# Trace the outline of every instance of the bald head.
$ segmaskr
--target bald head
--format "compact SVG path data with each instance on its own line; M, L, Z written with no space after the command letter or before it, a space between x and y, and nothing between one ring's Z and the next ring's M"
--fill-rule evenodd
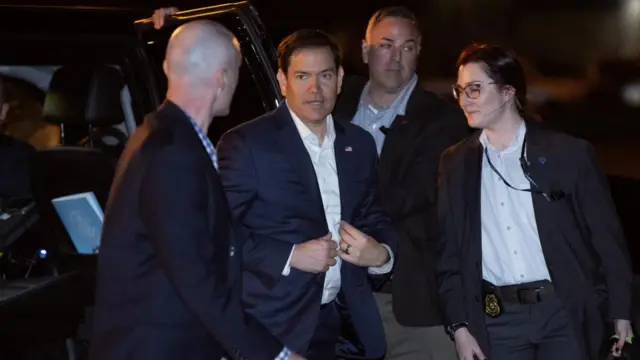
M179 79L197 83L211 79L216 73L231 70L236 71L239 63L240 55L239 43L232 33L222 25L209 20L199 20L184 24L175 30L170 39L167 48L165 62L165 72L170 81Z
M226 116L230 110L230 105L237 85L242 56L241 55L238 41L228 29L218 23L207 20L200 20L187 23L176 29L169 40L164 65L164 70L168 79L167 98L178 105L192 117L206 131L213 117L220 116Z

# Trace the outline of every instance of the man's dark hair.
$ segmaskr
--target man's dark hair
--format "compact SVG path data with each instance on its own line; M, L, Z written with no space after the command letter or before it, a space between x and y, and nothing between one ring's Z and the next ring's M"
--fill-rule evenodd
M289 35L280 42L277 53L278 59L278 67L286 74L290 64L290 59L296 51L303 49L328 47L332 52L336 68L336 70L341 66L342 60L342 56L340 48L337 42L328 34L322 31L313 29L301 29Z
M370 29L382 21L387 18L398 18L402 19L407 20L413 23L418 31L420 31L416 16L409 10L403 6L388 6L380 9L373 14L369 21L368 25L368 29Z

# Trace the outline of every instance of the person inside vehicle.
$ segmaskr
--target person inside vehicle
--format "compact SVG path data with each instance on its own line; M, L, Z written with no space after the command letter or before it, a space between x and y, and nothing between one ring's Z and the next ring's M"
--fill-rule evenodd
M4 199L15 198L29 198L32 194L30 182L30 167L33 156L35 155L36 149L27 142L10 136L5 133L9 117L8 116L11 109L11 104L6 100L4 96L0 95L0 136L0 198ZM0 89L0 94L4 93Z

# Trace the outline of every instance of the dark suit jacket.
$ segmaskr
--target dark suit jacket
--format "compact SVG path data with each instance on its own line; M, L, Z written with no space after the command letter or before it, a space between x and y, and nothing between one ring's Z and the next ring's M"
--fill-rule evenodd
M400 242L393 273L393 310L397 321L404 326L431 326L443 324L439 309L435 265L435 245L437 234L436 189L439 160L443 151L461 140L469 134L464 115L457 106L430 92L422 90L418 85L411 94L407 104L405 115L396 117L389 129L380 155L379 170L385 205L398 231ZM343 116L351 121L356 114L363 89L367 82L366 78L352 76L345 78L335 113Z
M10 137L1 133L0 134L0 198L27 198L31 196L30 167L31 161L36 151L30 144Z
M130 140L120 160L106 210L101 247L99 257L94 331L91 346L91 358L95 360L148 359L176 359L186 357L190 359L217 360L227 352L234 358L273 360L284 347L262 325L244 314L241 305L242 238L238 237L229 213L221 183L210 158L184 112L168 100L158 111L149 115Z
M564 134L543 129L531 122L527 127L527 156L531 163L531 177L546 193L559 189L566 193L565 198L550 202L541 195L532 195L537 226L544 255L555 289L573 318L576 331L586 352L584 358L596 359L598 348L602 343L605 319L631 319L632 277L630 262L622 231L605 177L596 164L596 158L593 147L585 141ZM468 321L471 332L476 338L486 355L489 345L485 329L483 309L481 303L482 262L480 204L480 180L483 152L478 132L449 150L442 157L438 210L442 228L438 246L438 263L439 287L446 325Z
M244 249L244 298L249 312L260 320L282 341L296 352L305 353L317 323L325 274L312 274L292 269L288 276L281 275L292 249L293 245L324 236L329 232L313 165L287 107L283 104L273 112L233 129L222 137L218 146L221 177L233 212L251 234L252 241L246 243ZM387 245L396 253L396 235L377 197L376 152L373 138L363 130L350 124L342 125L335 121L335 155L339 178L342 219ZM379 357L385 353L385 339L380 317L371 292L367 285L367 269L343 262L341 269L342 295L350 309L356 331L368 357Z

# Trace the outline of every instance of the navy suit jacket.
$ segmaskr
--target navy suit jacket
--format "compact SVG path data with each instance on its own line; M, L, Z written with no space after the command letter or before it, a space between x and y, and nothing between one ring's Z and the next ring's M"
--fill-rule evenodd
M235 359L273 360L284 346L262 325L244 313L241 307L241 282L242 252L242 238L237 236L218 175L209 156L185 113L168 100L158 111L147 116L128 143L119 163L105 213L101 248L98 260L98 271L94 326L90 355L91 360L150 359L171 360L185 357L191 360L218 360L226 353Z
M281 275L294 245L326 235L329 231L313 165L286 104L284 104L274 111L233 129L223 136L218 146L221 178L233 213L251 235L250 240L244 244L244 300L247 311L264 323L272 332L292 350L302 353L306 351L318 320L325 274L306 273L292 268L288 276ZM396 233L381 203L377 183L377 153L373 139L370 134L354 125L334 120L336 136L334 145L340 191L342 219L390 247L395 254L397 243ZM368 358L381 357L385 351L385 338L380 316L368 283L368 270L343 261L341 268L342 289L339 297L348 306L355 332Z

